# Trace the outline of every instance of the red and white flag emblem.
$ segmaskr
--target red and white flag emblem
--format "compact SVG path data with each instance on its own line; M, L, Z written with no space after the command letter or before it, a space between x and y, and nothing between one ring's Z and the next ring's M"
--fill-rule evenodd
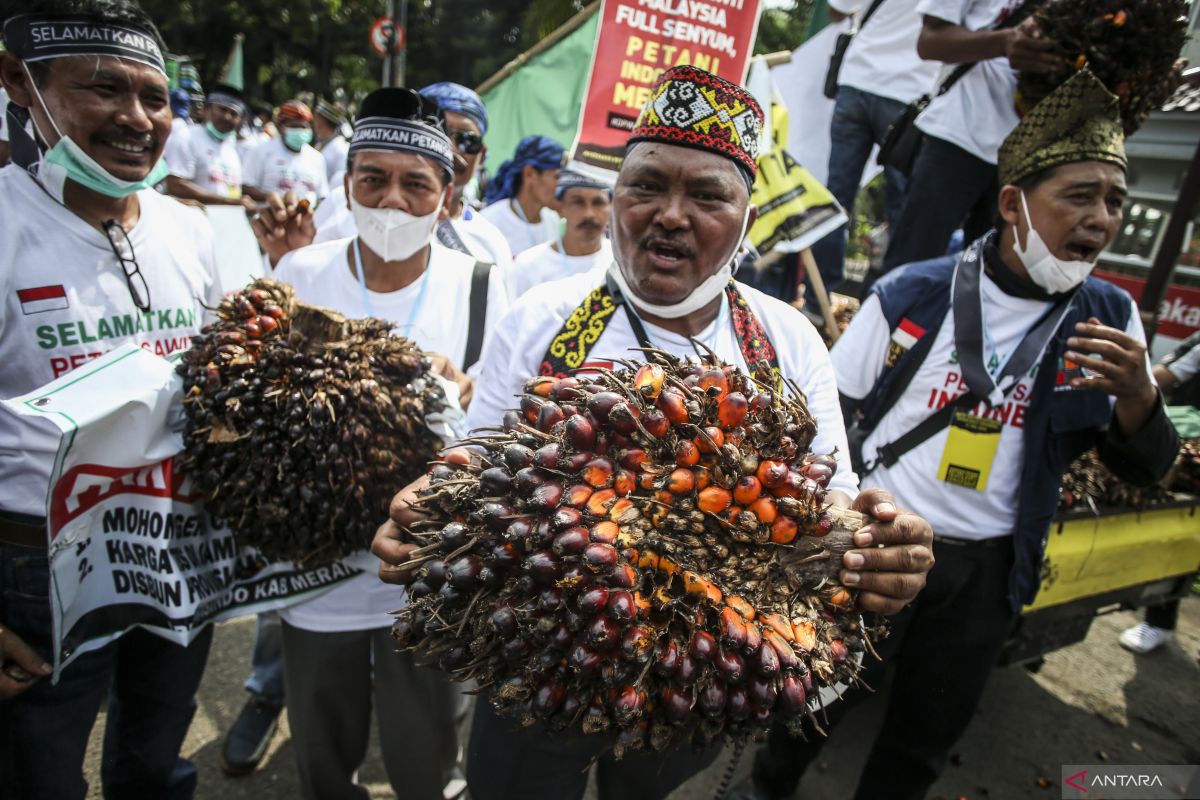
M892 334L892 341L905 350L910 349L925 333L925 329L918 325L908 318L903 318L894 330Z
M24 315L29 315L54 310L67 309L69 305L67 294L64 285L54 285L17 290L17 295Z

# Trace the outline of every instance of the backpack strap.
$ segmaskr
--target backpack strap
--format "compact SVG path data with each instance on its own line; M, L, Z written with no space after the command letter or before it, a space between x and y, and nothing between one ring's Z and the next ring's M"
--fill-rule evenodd
M467 342L463 362L464 371L476 363L481 353L485 328L490 276L493 265L487 262L477 261L473 268L469 300L469 321Z

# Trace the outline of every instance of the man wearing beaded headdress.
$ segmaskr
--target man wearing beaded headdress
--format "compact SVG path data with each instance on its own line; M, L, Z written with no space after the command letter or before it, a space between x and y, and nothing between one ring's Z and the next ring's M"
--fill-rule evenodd
M892 632L878 650L895 669L886 717L860 778L856 798L921 799L945 768L948 754L974 715L991 670L1024 604L1032 603L1038 592L1043 551L1057 504L1061 477L1073 459L1093 446L1117 477L1143 486L1159 479L1172 463L1179 444L1150 374L1142 326L1134 302L1122 288L1090 276L1097 257L1118 231L1126 192L1124 138L1115 98L1085 69L1035 106L999 147L999 225L956 256L909 264L881 279L831 353L844 408L867 433L860 470L933 524L937 562L917 602L893 619ZM753 781L733 796L763 799L789 797L825 740L798 741L776 729L756 759ZM863 679L880 687L881 665L871 663ZM856 700L828 709L832 725Z
M529 375L561 375L589 366L609 367L633 348L652 345L684 358L694 354L697 339L727 362L767 380L787 378L803 389L819 426L813 452L845 451L846 440L829 358L819 335L797 310L732 280L732 267L756 212L750 201L763 118L760 107L745 89L692 66L668 69L656 83L634 129L615 185L611 223L615 263L605 272L593 271L533 288L501 320L486 353L478 393L469 411L468 428L498 425ZM477 800L582 798L590 762L598 761L597 783L602 800L661 798L716 757L717 749L694 751L688 746L656 754L630 754L616 762L601 737L548 733L538 725L519 731L477 702L468 754L469 790ZM849 467L838 470L831 483L830 500L877 516L872 525L855 534L858 548L847 555L842 580L859 588L862 609L893 614L916 595L931 564L929 527L919 518L896 509L886 492L858 490L858 481ZM377 533L373 551L390 565L404 564L413 547L401 528L415 519L408 504L420 482L403 491L393 503L393 519ZM388 582L406 582L412 576L385 566L380 576Z

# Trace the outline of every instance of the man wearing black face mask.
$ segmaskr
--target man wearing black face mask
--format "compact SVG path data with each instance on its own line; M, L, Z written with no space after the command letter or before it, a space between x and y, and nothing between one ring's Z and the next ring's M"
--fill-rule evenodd
M161 37L145 13L130 0L4 0L0 5L5 52L0 53L0 80L8 92L14 163L0 170L0 283L5 288L0 303L0 398L25 394L119 346L132 343L163 355L187 348L221 295L216 277L211 226L202 214L152 190L167 172L161 155L172 125ZM196 769L178 755L195 709L194 699L211 641L211 627L185 648L138 628L100 648L84 652L62 669L56 685L46 678L54 650L46 498L59 437L18 425L11 415L0 416L0 793L6 797L82 799L89 791L81 769L89 736L103 700L108 705L101 779L106 797L188 798L195 789Z
M932 523L936 561L924 593L893 622L893 631L879 648L884 663L896 665L885 721L859 781L858 800L922 798L944 768L950 750L969 723L1013 621L1038 592L1043 549L1057 504L1061 476L1074 458L1094 446L1115 475L1145 485L1166 474L1179 445L1151 377L1140 318L1127 292L1090 276L1096 258L1119 229L1124 198L1126 157L1116 97L1085 69L1033 108L999 148L1001 227L973 243L959 256L910 264L880 280L831 354L844 409L870 431L864 443L861 471ZM753 782L736 795L740 800L788 797L825 740L798 741L775 729L756 761ZM881 666L869 661L865 682L879 687ZM833 724L858 698L828 709Z

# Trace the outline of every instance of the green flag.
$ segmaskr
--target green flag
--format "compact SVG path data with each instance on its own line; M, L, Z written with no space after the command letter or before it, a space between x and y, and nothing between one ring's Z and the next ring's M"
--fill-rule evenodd
M831 22L827 0L815 0L809 20L805 36L805 40L809 39L825 27Z
M243 34L237 34L219 82L243 92L244 90L243 65L243 53L242 46L244 38Z
M593 13L586 21L552 46L534 56L513 73L481 95L489 113L489 124L485 142L490 152L489 165L493 173L499 164L511 157L521 139L532 134L545 134L569 149L575 137L599 21L599 14Z

